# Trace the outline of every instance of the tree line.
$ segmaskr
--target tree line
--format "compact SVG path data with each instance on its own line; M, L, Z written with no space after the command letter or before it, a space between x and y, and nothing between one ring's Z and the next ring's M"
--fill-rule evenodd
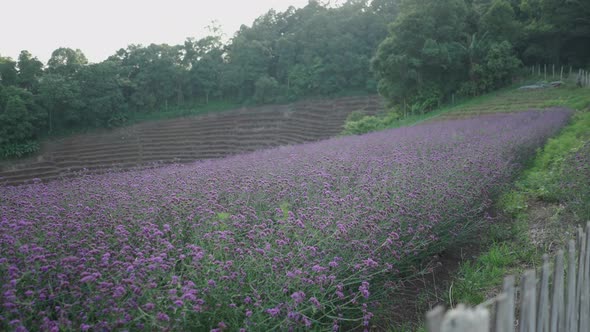
M53 52L46 65L27 51L22 51L17 60L0 56L0 156L18 156L35 150L37 138L71 129L108 128L124 125L133 116L182 107L189 108L217 101L237 103L264 103L285 102L307 97L351 93L381 93L393 107L409 112L425 112L448 100L452 94L475 95L506 85L524 64L547 63L587 66L590 55L589 1L574 0L349 0L337 7L331 7L314 0L310 0L307 6L297 9L292 7L283 12L271 10L254 21L251 26L243 25L228 42L223 42L220 31L213 27L209 36L199 39L187 38L182 45L152 44L147 46L133 45L121 49L104 61L90 64L81 50L61 47Z
M397 7L388 0L365 1L351 0L336 8L327 6L313 0L305 7L297 9L292 7L283 12L271 10L255 20L251 26L243 25L228 42L224 43L220 31L212 27L210 35L202 39L188 38L180 45L131 45L119 50L103 62L90 64L81 50L60 47L53 52L46 65L24 50L16 60L0 56L0 148L6 154L27 151L38 137L70 129L99 128L120 126L136 114L158 112L180 107L190 108L216 101L230 101L234 103L262 103L285 102L311 96L325 96L347 91L376 93L377 82L369 69L371 59L377 47L387 34L387 26L397 14Z
M449 100L454 95L473 96L505 86L517 75L523 64L531 65L538 64L571 65L577 67L590 67L590 1L581 0L401 0L400 13L390 27L389 34L379 47L371 65L379 82L379 92L388 99L393 106L407 113L426 112Z

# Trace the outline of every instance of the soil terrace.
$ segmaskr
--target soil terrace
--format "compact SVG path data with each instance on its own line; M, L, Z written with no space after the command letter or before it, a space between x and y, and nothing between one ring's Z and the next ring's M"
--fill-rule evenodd
M364 96L360 97L348 97L330 100L305 101L292 104L246 108L206 115L143 123L110 131L74 136L44 143L40 152L36 157L16 162L7 162L0 164L0 185L18 185L34 181L48 181L82 174L147 167L169 163L188 162L204 159L217 158L239 153L283 145L296 144L324 139L338 135L342 131L347 115L354 111L363 111L367 114L374 114L381 110L383 102L379 96Z

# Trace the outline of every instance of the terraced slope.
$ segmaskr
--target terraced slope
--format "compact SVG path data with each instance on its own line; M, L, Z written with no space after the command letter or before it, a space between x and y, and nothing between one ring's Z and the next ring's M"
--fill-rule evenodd
M450 109L431 118L433 121L466 118L482 115L505 112L523 111L533 109L541 109L554 106L560 106L562 101L575 95L572 88L562 87L558 88L552 88L533 90L522 90L514 89L495 93L482 97L475 98L466 103L455 106Z
M151 166L155 164L183 162L220 157L270 147L308 142L327 138L339 134L347 116L352 111L363 110L368 114L374 114L382 108L382 101L377 95L368 97L351 97L332 100L310 101L292 104L246 108L210 115L144 123L112 131L77 136L46 143L42 148L42 152L36 158L18 163L6 163L0 166L0 185L16 185L32 181L44 181L76 175L82 173L95 173L113 169L126 169Z

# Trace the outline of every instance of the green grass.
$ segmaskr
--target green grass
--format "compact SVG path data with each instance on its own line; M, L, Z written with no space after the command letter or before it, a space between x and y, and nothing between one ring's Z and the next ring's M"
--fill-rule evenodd
M483 240L488 243L476 259L462 262L454 278L447 300L449 304L465 303L475 305L485 301L491 294L495 294L501 286L504 276L511 274L519 275L526 268L537 266L545 252L529 240L529 229L533 221L529 215L529 202L550 198L559 203L551 219L557 219L557 227L562 227L558 215L570 205L590 206L590 195L587 190L575 196L576 201L572 202L570 198L572 193L567 191L576 190L575 186L561 191L557 190L567 178L561 171L568 165L571 157L581 148L590 142L590 92L586 89L564 87L566 88L548 90L542 101L535 101L545 107L558 106L567 107L578 110L574 116L570 125L563 129L559 135L549 141L538 153L527 169L515 183L515 187L501 196L497 203L497 209L508 217L508 221L493 227ZM513 91L498 96L523 97L520 101L528 100L529 96ZM575 180L588 183L588 177ZM561 242L560 239L550 237L549 241ZM584 222L581 218L572 222Z

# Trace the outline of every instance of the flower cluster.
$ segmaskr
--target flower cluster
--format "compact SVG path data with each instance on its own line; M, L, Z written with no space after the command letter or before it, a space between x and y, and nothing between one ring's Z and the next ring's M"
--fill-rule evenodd
M417 260L453 244L465 234L485 222L482 216L497 192L512 179L522 162L569 120L569 112L559 110L487 116L475 119L440 122L352 137L345 137L309 144L277 148L221 159L140 171L114 173L15 187L0 187L0 330L106 330L125 329L190 330L253 330L368 327L374 314L373 303L380 296L379 280L408 274Z

